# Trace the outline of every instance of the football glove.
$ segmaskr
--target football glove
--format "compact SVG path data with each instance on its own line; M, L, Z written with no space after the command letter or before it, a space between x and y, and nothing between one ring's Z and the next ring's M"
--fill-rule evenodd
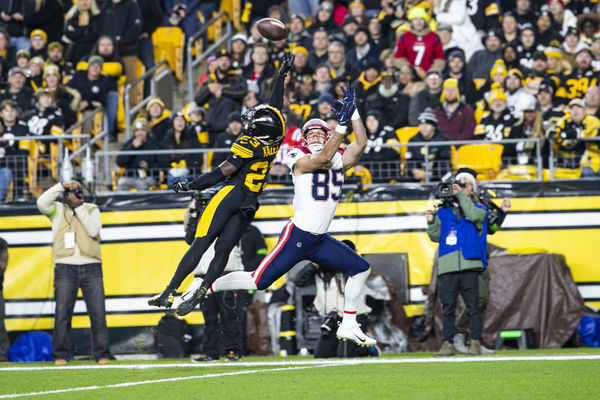
M285 53L282 58L282 64L279 71L279 75L281 76L285 76L292 69L294 64L295 56L293 53Z
M189 191L191 189L189 188L190 182L184 180L182 181L177 181L173 184L173 188L176 193Z
M339 112L337 112L334 107L332 110L338 121L338 124L342 126L347 126L350 122L353 114L356 108L354 91L348 82L348 89L341 88L345 96L343 100L337 100L336 102L342 106Z

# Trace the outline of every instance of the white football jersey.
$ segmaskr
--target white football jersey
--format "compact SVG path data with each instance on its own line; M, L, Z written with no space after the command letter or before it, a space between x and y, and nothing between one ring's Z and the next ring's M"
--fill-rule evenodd
M297 160L311 154L309 147L299 146L289 152L284 161L290 170L293 177L294 189L294 197L293 201L294 215L291 219L295 226L303 230L315 234L322 234L327 232L335 213L344 181L344 174L342 160L343 149L339 149L335 154L329 168L299 175L293 175L293 167Z

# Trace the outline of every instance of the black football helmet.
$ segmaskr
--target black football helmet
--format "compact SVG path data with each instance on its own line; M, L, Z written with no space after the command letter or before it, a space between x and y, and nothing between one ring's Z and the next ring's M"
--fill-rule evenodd
M246 111L242 116L243 129L244 133L266 142L275 142L283 138L285 134L285 120L280 111L273 107L268 105L258 105Z

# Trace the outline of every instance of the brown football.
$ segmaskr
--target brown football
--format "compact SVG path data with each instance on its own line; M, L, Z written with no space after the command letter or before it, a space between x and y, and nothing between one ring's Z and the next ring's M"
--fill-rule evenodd
M275 41L281 40L288 37L288 30L285 24L278 20L273 18L263 18L257 22L256 26L259 33L268 40Z

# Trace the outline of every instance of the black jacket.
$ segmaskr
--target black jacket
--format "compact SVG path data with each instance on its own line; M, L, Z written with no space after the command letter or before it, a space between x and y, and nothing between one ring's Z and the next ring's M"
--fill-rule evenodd
M124 176L137 177L137 169L139 169L140 162L146 161L151 171L147 171L149 175L155 175L160 167L160 158L156 155L143 154L137 155L121 154L116 157L116 162L119 167L125 168ZM133 143L134 137L133 137L125 143L121 149L121 151L131 151L154 150L158 149L157 143L152 140L148 140L138 148L134 147Z
M89 24L85 26L80 26L78 23L78 12L74 16L65 22L65 27L64 32L65 36L73 42L71 46L67 51L65 58L74 64L83 58L90 55L93 47L99 36L98 28L99 30L100 15L92 16L89 21Z
M427 108L431 108L433 110L440 107L440 93L431 94L427 88L426 88L419 92L414 95L410 102L408 120L410 126L418 126L418 118L421 113Z
M107 35L112 37L118 47L121 56L128 56L135 55L137 51L137 42L139 37L142 32L142 18L140 9L137 3L132 0L123 0L117 4L107 0L101 8L101 14L99 25L99 31L100 35Z
M220 133L217 137L214 146L215 148L219 148L230 149L233 144L237 139L240 135L234 135L227 129ZM215 167L225 160L229 154L228 152L221 152L219 153L215 152L212 161L212 165Z
M7 14L11 15L15 13L19 13L23 14L24 10L24 0L4 0L0 2L0 10ZM11 37L22 37L24 34L24 26L22 21L13 20L6 22L0 19L0 27L6 28Z
M377 110L381 112L383 119L379 122L383 125L388 125L397 129L408 125L408 114L411 97L399 89L390 97L386 97L382 95L379 88L381 84L378 84L375 92L367 97L365 103L365 110L367 111L373 109Z
M90 110L94 108L94 105L99 105L106 106L107 95L109 91L116 91L117 89L112 81L108 78L102 75L100 75L98 79L91 81L89 80L87 71L77 71L67 85L77 90L81 95L83 100L90 102L86 110Z
M9 88L4 89L0 90L0 99L2 100L9 99L15 101L20 110L20 115L22 115L26 112L33 109L35 107L35 103L32 89L28 86L24 86L20 92L16 93L10 93Z
M46 43L50 43L54 41L60 41L63 31L63 5L56 0L46 0L37 12L35 10L35 0L23 0L24 6L23 23L26 29L27 38L34 29L42 29L47 35L47 39Z
M161 24L163 19L163 9L159 0L137 0L137 2L141 12L143 24L142 28L142 32L148 33L149 37Z

